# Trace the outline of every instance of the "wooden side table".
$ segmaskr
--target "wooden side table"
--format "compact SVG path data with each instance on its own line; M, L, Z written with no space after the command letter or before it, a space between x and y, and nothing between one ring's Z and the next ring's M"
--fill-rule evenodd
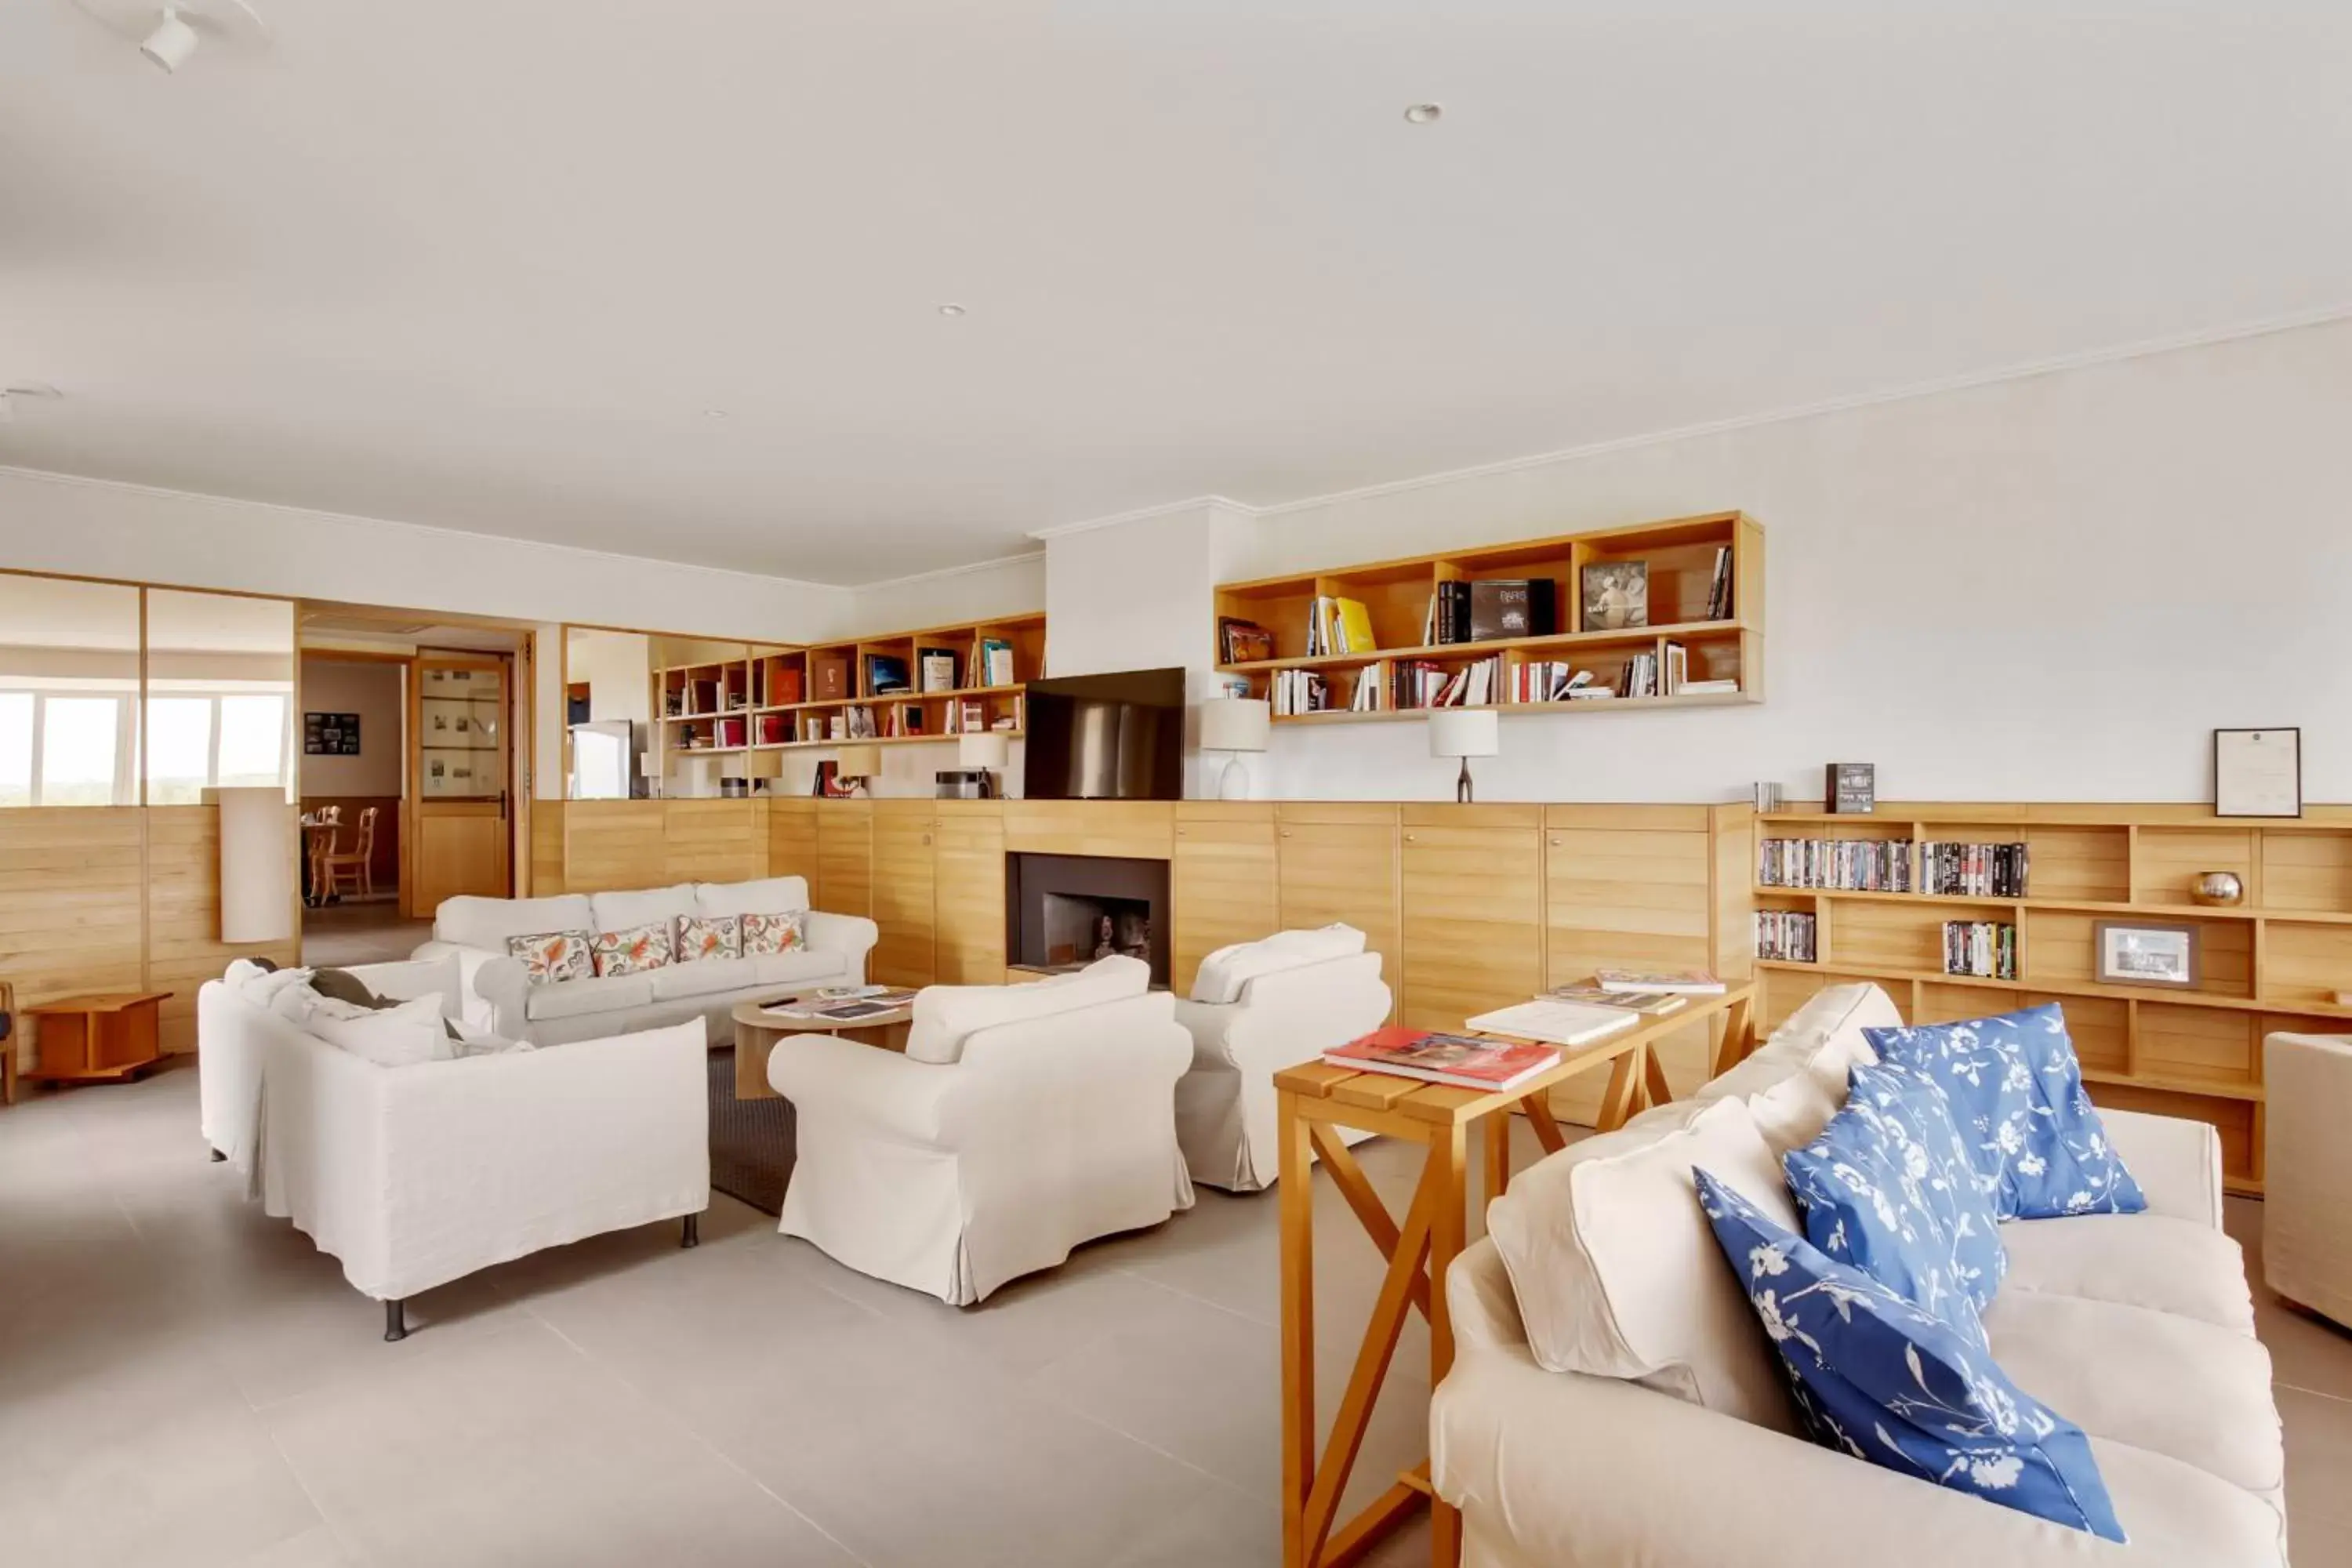
M135 1077L163 1058L160 1044L160 1005L172 992L94 994L47 1001L26 1009L26 1016L38 1022L38 1066L23 1076L37 1079L67 1083L122 1081Z
M1563 1054L1558 1065L1505 1092L1469 1089L1309 1062L1276 1074L1279 1128L1285 1568L1345 1568L1424 1504L1432 1509L1434 1568L1454 1568L1460 1554L1460 1516L1435 1496L1425 1460L1345 1524L1335 1519L1410 1308L1428 1321L1433 1389L1451 1367L1454 1345L1445 1294L1445 1273L1466 1243L1468 1133L1482 1127L1488 1201L1507 1189L1511 1110L1523 1110L1548 1153L1567 1142L1549 1106L1549 1090L1570 1079L1606 1068L1610 1075L1598 1123L1603 1132L1619 1127L1644 1100L1662 1104L1673 1098L1653 1047L1662 1038L1721 1014L1725 1031L1710 1062L1710 1079L1737 1062L1749 1049L1753 984L1742 983L1666 1016ZM1329 1436L1318 1460L1316 1451L1312 1160L1318 1156L1353 1213L1389 1263ZM1426 1151L1420 1180L1402 1222L1391 1215L1340 1134L1347 1128L1421 1143Z
M800 998L787 996L765 1001L747 1001L737 1004L731 1013L735 1027L735 1097L739 1100L776 1098L766 1075L769 1057L779 1038L802 1032L833 1034L877 1047L903 1052L911 1024L911 1002L858 1024L841 1024L819 1018L795 1017L772 1010Z

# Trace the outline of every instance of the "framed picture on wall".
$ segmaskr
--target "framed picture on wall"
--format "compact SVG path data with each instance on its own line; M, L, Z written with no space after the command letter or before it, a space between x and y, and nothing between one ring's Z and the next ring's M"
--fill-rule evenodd
M2264 730L2231 729L2214 731L2215 816L2236 817L2301 817L2303 810L2299 728L2288 727Z
M312 755L361 755L360 716L354 713L306 712L304 723L304 752Z

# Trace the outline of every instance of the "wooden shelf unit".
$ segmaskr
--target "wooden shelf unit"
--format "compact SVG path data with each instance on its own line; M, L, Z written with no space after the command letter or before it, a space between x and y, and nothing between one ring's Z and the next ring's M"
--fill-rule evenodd
M1014 738L1024 734L1024 702L1027 681L1043 669L1046 621L1042 612L835 642L771 654L762 658L760 688L771 700L754 707L751 745L753 750L788 750L843 744L854 739L879 743L920 743L951 740L964 731L950 728L950 706L976 711L982 729L994 730L1002 719L1013 720L1001 732ZM1008 683L986 684L978 662L981 645L993 639L1012 646L1015 679ZM924 650L945 651L957 659L956 683L951 689L923 692L919 658ZM904 666L910 690L877 690L874 680L876 658L898 660ZM845 728L851 708L865 708L872 714L876 734L858 737L833 734L832 720L839 715ZM823 697L828 669L837 670L842 696Z
M2340 1031L2352 1008L2334 1002L2336 990L2352 990L2352 806L2311 806L2301 819L2219 818L2204 806L1883 803L1873 816L1782 811L1756 818L1755 838L1907 839L1916 884L1917 846L1927 842L2023 843L2030 847L2026 896L2016 898L1786 888L1753 881L1756 908L1814 913L1819 963L1761 961L1763 1027L1774 1026L1824 985L1863 979L1881 984L1912 1022L1946 1021L2054 1001L2063 1005L2084 1072L2101 1103L2211 1121L2222 1133L2225 1180L2233 1193L2260 1193L2263 1124L2263 1037L2275 1030ZM2096 922L2136 919L2198 927L2201 970L2195 988L2103 984L2095 979ZM2017 925L2020 967L2015 981L1947 974L1940 968L1942 922L1975 917ZM2247 889L2241 906L2203 907L2190 901L2189 885L2201 870L2233 870Z
M1299 668L1321 672L1332 689L1333 709L1275 717L1276 723L1381 721L1422 717L1427 709L1391 707L1398 663L1425 661L1449 673L1497 655L1508 672L1528 662L1560 661L1593 671L1595 685L1617 686L1620 668L1636 652L1655 652L1663 670L1669 640L1685 647L1691 679L1736 678L1738 692L1479 705L1507 712L1605 711L1759 702L1763 699L1764 532L1759 523L1736 511L1486 546L1217 585L1214 616L1254 621L1273 635L1271 658L1220 665L1221 671L1247 678L1252 696L1269 697L1275 674ZM1535 577L1553 581L1559 630L1550 635L1431 646L1423 641L1430 605L1441 582ZM1589 629L1582 626L1581 577L1586 565L1637 561L1649 565L1649 626L1626 629ZM1315 600L1323 595L1358 600L1366 606L1377 651L1309 655L1308 635ZM1706 619L1717 550L1733 550L1731 616ZM1362 679L1378 681L1380 708L1357 713L1346 706Z

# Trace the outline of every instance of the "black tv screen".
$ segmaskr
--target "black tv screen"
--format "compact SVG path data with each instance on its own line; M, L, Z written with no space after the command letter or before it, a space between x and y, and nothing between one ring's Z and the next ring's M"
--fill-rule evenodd
M1034 799L1181 799L1186 676L1181 668L1171 668L1032 681L1026 688L1024 795Z

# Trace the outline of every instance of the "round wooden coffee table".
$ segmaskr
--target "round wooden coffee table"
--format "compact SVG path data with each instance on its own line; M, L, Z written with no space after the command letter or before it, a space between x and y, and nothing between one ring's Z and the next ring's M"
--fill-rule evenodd
M776 1097L767 1079L767 1060L778 1039L798 1033L827 1033L885 1049L903 1052L912 1016L912 1004L908 1003L853 1023L787 1015L775 1009L806 1000L794 994L765 1001L749 1000L736 1004L732 1011L736 1041L735 1066L735 1095L738 1100Z

